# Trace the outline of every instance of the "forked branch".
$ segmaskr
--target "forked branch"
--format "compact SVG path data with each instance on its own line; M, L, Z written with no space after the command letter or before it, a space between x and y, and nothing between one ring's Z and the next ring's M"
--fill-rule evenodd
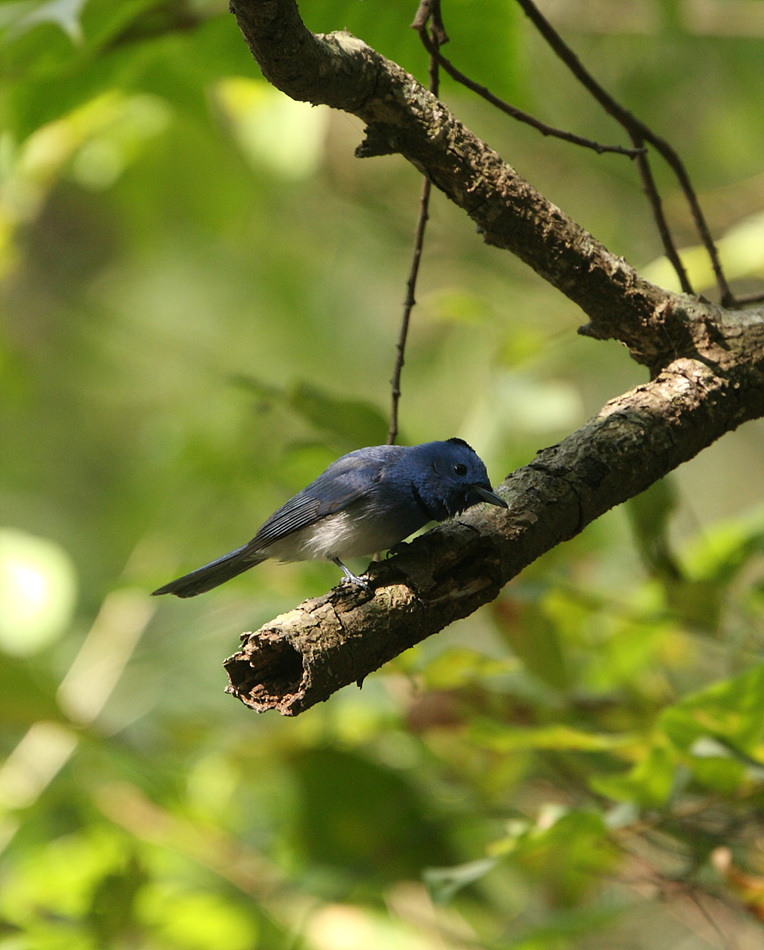
M291 97L345 110L364 119L368 128L359 156L400 153L475 221L487 242L511 251L582 308L590 321L581 331L599 339L614 338L626 344L634 358L651 369L651 381L609 402L597 416L559 444L542 451L533 462L507 477L501 490L511 505L510 512L472 510L456 522L435 528L386 561L372 567L372 591L339 588L245 635L241 650L227 661L231 692L252 708L293 715L324 699L341 686L359 680L398 653L494 598L503 585L542 553L574 535L608 509L632 497L742 422L764 415L764 324L759 313L726 311L686 294L671 294L649 283L551 203L455 118L443 104L402 69L347 33L314 36L304 27L293 0L232 0L231 8L266 77Z

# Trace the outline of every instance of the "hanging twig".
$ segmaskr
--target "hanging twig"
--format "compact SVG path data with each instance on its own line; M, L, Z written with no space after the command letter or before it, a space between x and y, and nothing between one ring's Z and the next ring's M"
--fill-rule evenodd
M645 148L629 148L618 145L605 145L579 135L556 128L545 123L496 96L486 87L475 82L463 73L441 54L428 35L426 28L418 28L420 38L426 50L453 79L472 91L509 116L531 126L544 135L556 137L574 144L594 150L599 154L608 153L622 154L630 158L636 158Z
M678 251L672 237L668 223L664 213L662 201L654 179L646 150L637 159L637 165L645 194L651 206L656 225L659 232L666 256L676 272L683 292L692 293L693 289ZM643 141L639 136L631 136L634 142Z
M431 187L429 178L424 177L420 201L420 210L415 233L413 257L410 272L406 284L407 288L398 342L396 348L396 357L391 384L391 416L387 444L394 445L398 434L398 411L401 392L400 385L402 369L405 361L405 351L411 312L416 302L415 291L423 245L424 234L429 216L428 212Z
M436 53L440 47L449 41L442 18L441 0L421 0L411 27L419 33L425 31L429 22Z
M730 289L719 260L718 253L687 171L679 155L667 141L658 136L640 120L613 99L585 68L575 54L539 10L533 0L516 0L555 53L602 106L628 133L636 147L641 147L646 142L654 146L674 172L691 210L694 221L702 242L710 258L723 306L735 305L735 298ZM660 198L658 194L645 155L637 157L644 187L652 206L667 256L677 271L683 290L691 293L691 288L663 215Z
M439 44L432 40L427 31L428 19L433 18L433 37L436 32L434 10L437 9L437 35L446 36L442 21L439 1L423 0L412 25L418 32L425 49L452 78L480 96L506 114L533 127L540 132L593 150L600 154L606 152L622 154L636 159L644 191L650 203L666 256L676 271L682 291L692 293L693 289L670 231L648 159L645 143L652 144L673 170L689 205L702 242L710 257L723 306L758 302L760 298L736 299L729 287L704 215L684 164L672 146L614 100L585 69L576 55L539 11L533 0L516 0L556 54L603 107L628 132L634 148L605 145L590 139L548 125L497 97L486 87L470 79L439 52Z
M429 178L424 176L420 200L420 209L414 237L414 247L411 266L406 285L406 293L399 337L396 349L396 359L391 380L391 413L387 444L391 445L395 443L398 435L398 412L401 393L400 384L411 313L416 301L415 293L422 253L426 225L429 218L429 204L431 185ZM443 29L440 14L440 0L422 0L414 22L414 27L424 17L422 29L426 32L428 19L432 18L432 36L431 45L436 54L439 45L448 39ZM429 67L429 89L434 95L438 95L439 83L439 71L437 57L431 53Z

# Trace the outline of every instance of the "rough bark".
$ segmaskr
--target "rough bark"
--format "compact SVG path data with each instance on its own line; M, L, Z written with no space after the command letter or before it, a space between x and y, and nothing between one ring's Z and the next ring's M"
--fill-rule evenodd
M343 586L280 617L244 637L241 650L226 661L231 692L252 708L294 715L371 672L400 652L493 599L504 584L541 554L577 533L601 514L638 493L741 423L764 415L764 326L761 312L725 310L696 297L666 292L645 280L546 199L401 68L347 33L315 36L304 27L293 0L232 0L231 9L266 78L291 97L352 112L366 122L366 138L358 150L360 157L399 152L474 220L487 243L510 250L579 306L590 320L580 331L597 339L619 339L650 372L651 381L609 402L598 415L557 445L541 451L532 463L507 476L500 490L510 504L510 512L473 510L454 523L439 526L372 569L373 591L369 593Z

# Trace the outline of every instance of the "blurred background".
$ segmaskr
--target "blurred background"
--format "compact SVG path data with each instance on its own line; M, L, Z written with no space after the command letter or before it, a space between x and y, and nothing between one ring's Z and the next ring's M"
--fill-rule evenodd
M488 607L294 720L254 715L225 693L222 661L237 649L239 635L338 582L334 565L267 563L197 600L150 599L150 590L248 540L266 516L341 453L386 440L391 376L421 185L417 172L397 157L360 161L352 156L364 130L355 118L290 101L263 81L223 1L1 0L0 5L0 699L0 948L221 948L447 948L744 948L761 946L764 888L761 816L764 605L764 428L757 422L729 435L666 481L534 564ZM463 437L483 456L494 484L646 376L621 346L577 337L584 315L508 254L485 246L469 220L435 192L402 382L400 442ZM761 291L764 274L764 4L757 0L550 0L541 6L605 87L676 148L688 166L736 290ZM552 201L655 282L674 289L633 163L540 137L443 79L442 96L457 114ZM451 60L474 79L550 124L608 143L628 144L543 45L512 0L443 2ZM410 27L417 5L370 0L305 0L301 14L313 31L349 30L426 81L427 59ZM657 161L655 173L697 292L715 296L708 267L675 182Z

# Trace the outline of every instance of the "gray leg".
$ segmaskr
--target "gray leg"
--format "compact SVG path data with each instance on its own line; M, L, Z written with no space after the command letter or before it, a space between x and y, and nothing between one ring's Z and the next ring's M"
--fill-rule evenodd
M369 590L369 582L354 574L337 558L332 558L333 562L341 569L345 577L348 581L357 585L366 590Z

